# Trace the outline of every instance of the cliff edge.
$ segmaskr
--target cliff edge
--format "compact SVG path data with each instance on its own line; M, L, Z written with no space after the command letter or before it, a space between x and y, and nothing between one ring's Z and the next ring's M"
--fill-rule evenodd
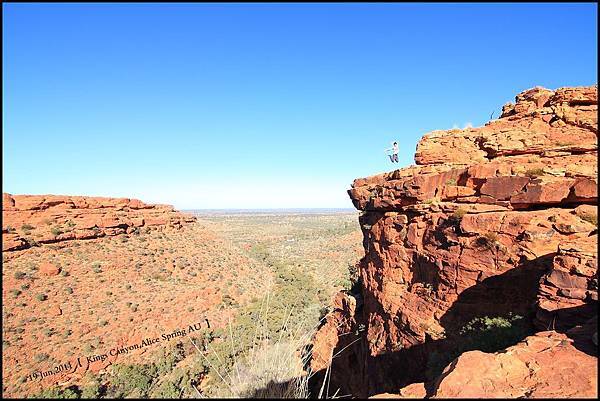
M597 86L550 90L538 87L523 92L503 108L502 115L479 128L429 132L418 143L415 156L416 165L367 178L356 179L348 192L356 208L362 211L360 218L365 254L359 265L359 280L352 292L338 294L335 306L314 338L312 367L319 386L326 374L330 388L340 388L340 393L364 397L384 393L409 397L593 397L597 395L597 239Z
M17 251L41 244L56 243L64 241L89 239L135 232L141 229L161 230L166 229L180 229L184 224L196 221L196 217L175 211L172 206L147 204L137 199L98 197L47 195L13 195L3 192L2 209L3 224L2 231L2 252Z

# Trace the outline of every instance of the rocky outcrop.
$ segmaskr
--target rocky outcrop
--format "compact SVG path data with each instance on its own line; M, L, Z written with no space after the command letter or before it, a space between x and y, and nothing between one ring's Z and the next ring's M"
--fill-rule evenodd
M328 382L345 394L367 396L383 393L395 393L411 383L426 383L428 397L436 394L435 385L440 370L458 354L479 347L478 343L486 339L484 329L497 328L492 337L495 342L483 342L486 352L499 350L540 330L554 330L566 333L578 325L584 325L597 314L597 91L595 87L563 88L553 91L542 88L530 89L517 95L515 104L505 104L501 117L477 128L433 132L425 135L418 144L415 158L417 165L355 181L348 192L355 207L363 211L359 219L363 231L365 255L359 269L362 289L345 297L362 300L352 311L338 307L331 313L315 338L314 348L318 356L331 355ZM585 379L597 375L588 368L577 372ZM328 365L317 357L312 369L319 370Z
M595 398L598 392L597 383L597 357L591 356L575 348L573 341L563 334L547 331L528 337L522 342L499 353L484 353L480 351L465 352L449 365L437 380L431 398ZM586 372L580 375L576 372Z
M597 234L587 237L567 240L559 244L557 253L553 260L552 266L541 280L537 298L538 302L535 322L539 329L544 330L552 329L564 331L582 324L597 315L598 288L597 265Z
M188 216L174 210L172 206L146 204L136 199L74 196L39 195L14 195L3 193L2 209L3 223L2 234L3 252L24 249L37 244L53 243L71 240L88 239L134 232L143 228L164 229L177 229L196 220L194 216Z

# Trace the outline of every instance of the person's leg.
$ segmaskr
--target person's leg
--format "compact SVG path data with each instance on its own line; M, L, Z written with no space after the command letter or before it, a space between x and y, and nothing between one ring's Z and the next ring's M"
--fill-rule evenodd
M388 155L392 163L394 162L394 160L393 155L389 154L391 155Z
M398 162L398 154L394 154L394 160L397 164Z

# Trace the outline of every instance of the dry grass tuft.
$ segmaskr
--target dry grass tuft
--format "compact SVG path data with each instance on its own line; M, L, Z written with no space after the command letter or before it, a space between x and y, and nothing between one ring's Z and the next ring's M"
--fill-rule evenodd
M309 398L308 382L312 372L305 370L311 356L308 345L317 328L309 326L303 322L291 322L292 310L287 314L286 322L282 322L281 329L276 332L269 328L269 294L264 298L264 305L254 327L254 337L251 347L245 351L247 344L240 344L235 336L230 322L228 329L230 337L224 340L231 343L231 353L234 357L233 366L229 369L213 366L208 358L196 347L221 382L215 384L214 395L220 398ZM216 352L209 347L207 354Z

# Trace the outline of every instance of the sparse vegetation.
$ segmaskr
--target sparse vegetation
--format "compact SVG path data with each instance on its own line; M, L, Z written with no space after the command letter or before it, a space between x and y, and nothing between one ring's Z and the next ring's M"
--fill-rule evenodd
M460 328L457 336L455 335L453 339L457 345L452 351L441 354L434 351L429 357L427 367L427 376L429 380L439 376L444 368L456 357L465 352L473 350L480 350L484 352L495 352L506 348L517 343L531 333L533 329L530 322L522 316L510 313L506 316L494 316L496 317L484 316L475 318L465 324Z
M212 397L299 398L308 398L308 375L303 372L303 367L309 357L308 353L302 351L313 333L315 327L305 326L308 321L291 318L295 311L291 308L279 315L278 319L272 318L271 311L279 312L278 308L272 309L269 302L275 300L274 296L270 295L261 300L259 310L250 310L246 316L250 319L243 319L229 328L222 342L210 344L210 349L201 366L209 375L213 375L217 383L208 395Z
M466 213L467 215L467 210L459 207L459 208L456 209L450 217L450 219L456 222L460 222L464 216Z
M14 274L14 278L17 279L22 279L26 277L26 273L21 271L16 271Z
M506 347L517 342L527 334L528 325L523 316L510 314L507 316L500 316L492 317L486 316L475 318L470 321L461 328L459 334L469 340L471 347L487 352L492 352Z
M498 234L494 232L488 232L481 236L476 239L476 245L481 248L489 250L494 250L498 248L499 244L498 240L499 240Z
M579 215L579 216L582 220L586 221L596 226L598 226L598 218L597 213L591 212L584 212Z
M533 168L525 171L525 175L532 178L545 175L544 174L544 172L543 168Z
M39 398L46 399L44 398L53 399L76 399L80 398L78 392L75 391L73 387L66 388L54 387L50 387L44 389L39 393L31 398Z
M89 385L82 388L81 391L80 397L83 399L95 399L99 398L102 394L102 389L99 382L100 381L94 380L92 384Z
M49 355L45 353L39 353L34 356L34 361L38 363L47 360L49 357Z
M75 241L68 247L55 245L49 258L50 245L28 251L31 259L13 259L8 262L12 272L35 270L45 261L62 267L60 275L43 280L31 280L32 291L22 298L30 304L17 309L21 314L38 309L49 314L45 321L23 323L24 334L51 346L53 359L46 365L57 363L66 355L90 356L103 353L123 334L123 328L144 324L158 309L166 317L187 323L218 307L232 313L231 331L214 328L206 331L206 337L193 337L200 349L209 344L218 356L210 356L211 368L187 340L184 352L185 363L171 361L169 355L158 357L144 356L148 371L139 373L125 368L122 372L108 370L97 385L69 388L80 397L86 391L105 397L128 393L127 397L198 397L193 385L207 375L220 386L225 386L215 372L247 372L252 363L247 357L267 340L269 349L275 346L280 334L286 339L285 319L308 326L319 321L322 311L339 287L351 288L356 274L355 264L361 252L359 225L355 222L357 213L339 216L242 216L233 225L228 218L216 217L211 223L227 241L211 238L216 243L206 242L205 227L194 228L193 232L143 233L129 237L129 243L121 243L119 236L95 241ZM262 293L271 288L268 318L264 319L269 331L267 335L256 338L256 320L264 306L263 300L252 298ZM92 335L102 336L102 343L79 339L80 330L70 331L77 321L85 321L92 329ZM181 303L191 299L189 295L215 291L224 296L222 304L201 296L201 305ZM140 385L141 391L121 387L125 380L113 379L121 373ZM29 299L47 300L47 294L53 300L52 304L37 308ZM60 315L54 315L54 301L70 304ZM288 354L281 342L279 352L281 358ZM246 378L261 383L253 371ZM237 382L239 391L254 391ZM77 342L79 349L66 349ZM20 305L10 298L13 309ZM162 348L149 348L150 354ZM205 388L203 395L214 394ZM153 274L163 280L151 280ZM120 281L108 287L118 276ZM11 337L11 349L17 348ZM72 298L73 293L86 295ZM265 349L266 356L275 353ZM53 394L59 397L63 395L60 391Z

